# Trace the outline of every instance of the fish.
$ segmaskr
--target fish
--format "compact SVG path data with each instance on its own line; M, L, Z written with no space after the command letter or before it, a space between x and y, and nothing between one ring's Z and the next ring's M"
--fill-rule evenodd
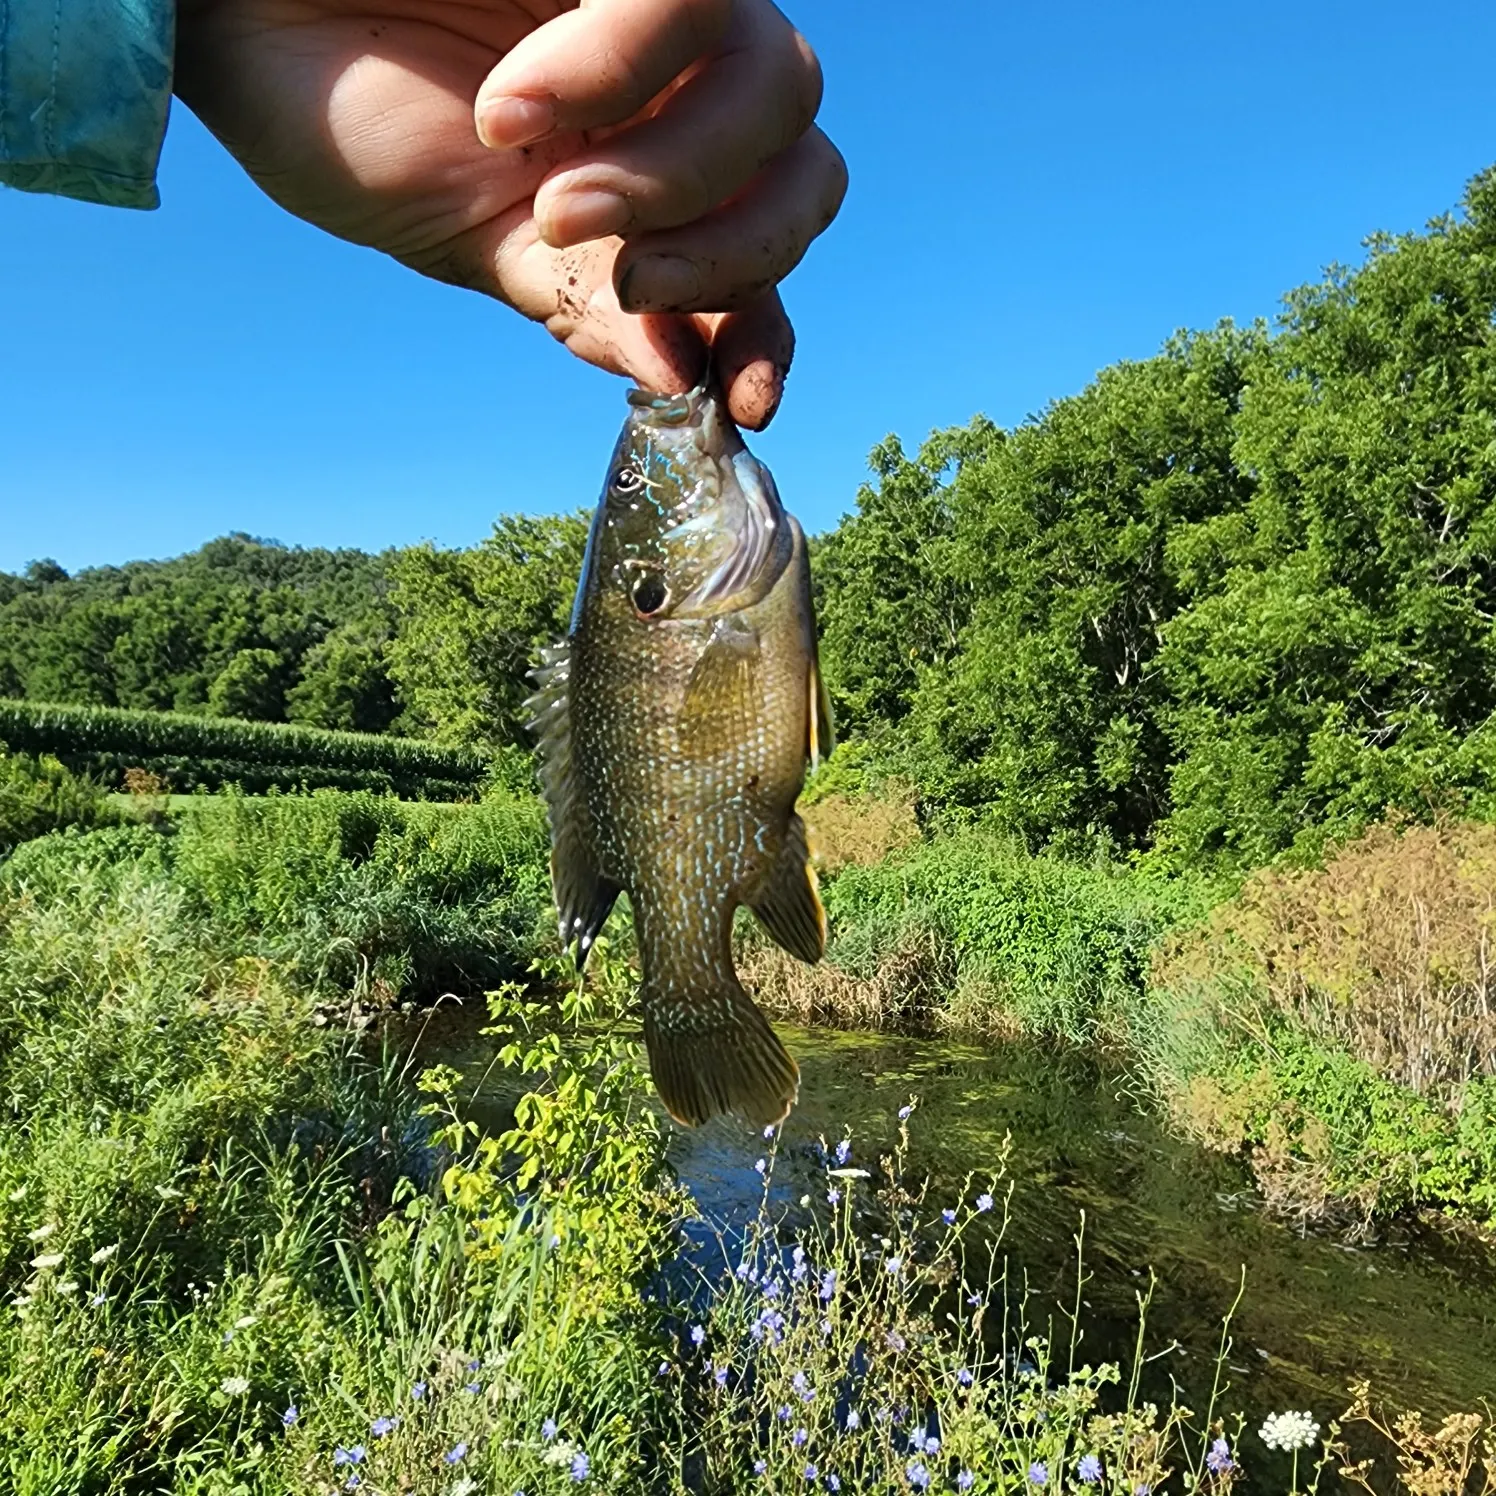
M551 835L551 871L561 939L581 969L620 892L629 897L642 972L638 1001L652 1079L670 1117L689 1127L730 1112L759 1127L781 1123L798 1097L799 1068L735 973L731 950L735 910L745 904L779 945L808 964L823 957L828 932L805 824L794 808L806 776L834 747L834 727L819 664L806 539L765 466L749 452L719 393L705 385L675 397L630 390L628 412L593 516L567 636L543 652L530 705Z

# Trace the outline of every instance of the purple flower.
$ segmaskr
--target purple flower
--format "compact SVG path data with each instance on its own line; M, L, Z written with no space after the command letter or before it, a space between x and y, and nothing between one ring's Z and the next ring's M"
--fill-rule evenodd
M1151 1496L1152 1489L1151 1485L1145 1482L1140 1482L1134 1489L1134 1496Z
M804 1426L797 1427L792 1437L792 1443L795 1448L802 1448L808 1441L809 1436L807 1430Z
M427 1384L423 1381L416 1381L411 1388L410 1395L413 1400L419 1401L424 1398L427 1390Z
M822 1301L829 1302L835 1294L837 1279L837 1272L833 1269L828 1269L823 1273L819 1291L819 1296Z
M569 1469L570 1477L573 1482L580 1483L587 1479L590 1469L590 1460L586 1454L579 1451L572 1458Z
M841 1198L841 1194L840 1190L836 1188L829 1189L826 1197L828 1204L834 1206L838 1204Z
M470 1394L475 1395L481 1393L481 1383L474 1381L465 1385L465 1391Z
M1210 1470L1216 1474L1223 1474L1234 1468L1235 1463L1231 1456L1228 1441L1223 1437L1217 1437L1212 1444L1206 1458L1206 1462Z
M857 1408L849 1408L845 1416L845 1428L849 1432L858 1430L861 1426L861 1416Z
M295 1404L290 1404L281 1415L283 1426L288 1429L293 1427L299 1422L299 1411Z
M900 1272L903 1265L902 1257L898 1255L892 1255L886 1259L884 1266L887 1273L891 1275L897 1276Z
M377 1438L384 1437L394 1431L399 1422L398 1418L387 1416L380 1416L371 1422L371 1434Z
M932 1456L938 1453L941 1445L941 1440L937 1437L933 1435L927 1438L924 1452L928 1455Z
M962 1367L957 1374L957 1382L963 1387L969 1387L973 1384L974 1378L973 1372L968 1368Z
M358 1489L362 1483L361 1478L356 1472L350 1474L347 1478L344 1485L345 1489L351 1491Z
M725 1388L728 1381L730 1369L728 1366L724 1365L717 1368L714 1373L714 1379L715 1385L719 1388Z
M979 1212L986 1212L991 1210L994 1202L992 1194L988 1192L984 1192L977 1197L975 1202L976 1208Z
M954 1225L956 1218L956 1211L950 1208L946 1208L941 1211L942 1219L947 1226Z
M337 1466L362 1463L366 1457L366 1448L360 1444L347 1448L339 1446L335 1449L333 1456L333 1464Z
M906 1347L905 1339L900 1333L894 1330L888 1330L885 1335L885 1342L888 1348L896 1352L902 1352Z
M849 1139L843 1139L838 1144L835 1151L835 1160L838 1166L845 1166L851 1155L851 1145Z
M468 1452L468 1446L466 1442L460 1442L443 1455L444 1462L449 1466L458 1464L465 1458Z
M704 1342L705 1336L704 1326L696 1325L690 1330L690 1338L693 1344L699 1347Z
M760 1158L755 1161L754 1166L755 1171L761 1175L765 1174L766 1170L766 1159Z
M775 1130L774 1124L766 1126L763 1130L763 1137L767 1140L773 1138Z
M816 1480L818 1476L818 1468L813 1462L809 1462L805 1465L803 1474L806 1481L812 1482Z
M905 1466L905 1476L909 1483L917 1489L924 1490L929 1486L931 1478L929 1471L923 1463L918 1460L912 1460Z
M767 1460L760 1458L755 1460L752 1467L755 1474L762 1477L767 1472Z
M805 1372L801 1370L795 1373L792 1379L792 1386L803 1401L807 1402L813 1399L814 1391L811 1387Z
M474 1373L481 1369L482 1362L478 1359L470 1359L466 1365L466 1370L470 1373Z
M966 1297L966 1302L969 1307L976 1307L980 1305L982 1301L981 1296L976 1293L971 1293Z
M974 1483L975 1479L974 1473L969 1469L963 1467L956 1476L956 1485L958 1490L965 1491L970 1489Z
M761 1289L762 1296L768 1300L778 1299L782 1291L781 1285L776 1278L766 1278L763 1283Z
M1027 1473L1028 1482L1037 1487L1042 1487L1046 1485L1048 1480L1048 1473L1046 1464L1041 1461L1035 1461L1030 1466Z
M663 1377L668 1375L671 1369L669 1361L662 1361L657 1372L657 1377Z
M824 1338L829 1338L833 1332L833 1327L831 1322L828 1318L823 1318L820 1323L821 1332Z
M557 1434L557 1426L554 1419L548 1417L544 1421L541 1427L541 1437L546 1443L554 1440Z
M898 1116L901 1121L906 1120L912 1113L913 1109L913 1105L905 1105L899 1109Z
M1080 1458L1077 1465L1077 1475L1082 1482L1088 1484L1095 1484L1101 1479L1103 1468L1100 1459L1093 1453L1088 1453Z
M921 1453L925 1452L927 1441L925 1429L921 1427L916 1427L909 1436L910 1447L915 1451Z
M788 1422L791 1416L791 1410L787 1404L781 1404L776 1411L776 1416L779 1421L784 1422Z
M826 1477L826 1483L829 1490L833 1492L839 1492L841 1485L840 1479L836 1474L832 1473Z

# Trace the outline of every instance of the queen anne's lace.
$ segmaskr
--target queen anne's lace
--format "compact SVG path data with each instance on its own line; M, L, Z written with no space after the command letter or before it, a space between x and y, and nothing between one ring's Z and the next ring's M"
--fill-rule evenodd
M1290 1411L1269 1416L1259 1431L1260 1437L1268 1447L1292 1452L1312 1446L1317 1441L1320 1426L1307 1411L1301 1412Z

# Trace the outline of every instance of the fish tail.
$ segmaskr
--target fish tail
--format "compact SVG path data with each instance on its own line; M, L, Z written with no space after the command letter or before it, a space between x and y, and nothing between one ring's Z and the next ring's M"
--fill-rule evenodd
M670 1115L682 1125L696 1126L721 1113L731 1112L760 1127L778 1124L787 1116L798 1095L799 1068L752 999L731 976L723 976L715 992L694 994L689 1002L651 992L647 983L642 995L644 1033L654 1083Z

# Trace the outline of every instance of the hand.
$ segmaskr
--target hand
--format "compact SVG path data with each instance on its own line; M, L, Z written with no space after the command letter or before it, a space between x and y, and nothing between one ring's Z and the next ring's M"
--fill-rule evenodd
M793 335L775 288L834 217L847 181L841 155L812 123L820 100L820 70L807 44L768 0L473 0L185 0L179 18L177 91L276 202L340 237L378 248L425 274L495 296L545 326L577 356L663 392L677 392L700 379L709 343L735 418L755 430L772 418L793 351Z

